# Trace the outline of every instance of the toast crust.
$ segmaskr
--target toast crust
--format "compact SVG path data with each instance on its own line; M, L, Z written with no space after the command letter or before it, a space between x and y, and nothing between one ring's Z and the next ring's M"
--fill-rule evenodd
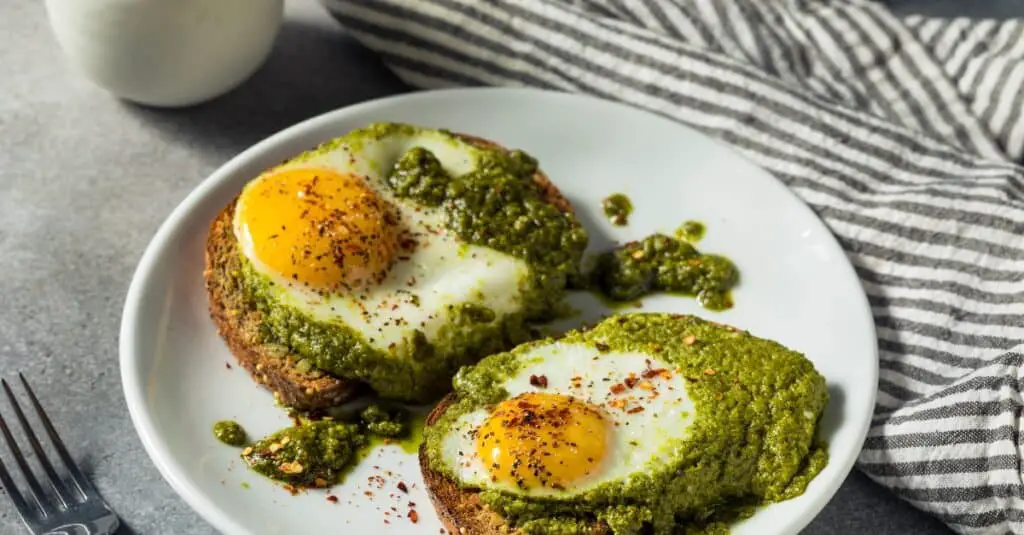
M262 314L245 303L240 291L239 273L241 265L237 252L237 244L233 230L233 218L237 196L211 222L206 244L204 276L210 316L230 351L256 382L271 391L278 400L285 405L301 411L312 411L326 409L340 405L366 389L360 382L337 377L321 371L300 371L297 367L300 358L283 347L262 343L259 337ZM545 174L539 169L532 179L541 190L546 201L564 213L573 213L572 206ZM492 141L480 137L455 133L466 142L482 148L507 149Z
M478 491L459 488L457 484L446 476L430 468L425 442L419 447L419 463L428 495L440 519L449 533L464 535L487 535L518 534L520 530L512 528L504 518L481 501ZM449 393L432 410L426 418L425 423L427 427L434 425L441 416L456 400L454 393ZM611 535L611 530L603 522L595 522L589 535Z
M221 211L211 225L206 248L206 265L204 276L208 297L210 315L221 337L237 360L249 373L254 380L272 392L281 403L299 410L318 410L340 405L361 390L358 383L322 373L304 372L297 368L300 358L283 347L262 343L259 338L262 313L249 306L242 297L240 275L241 265L232 223L237 198Z

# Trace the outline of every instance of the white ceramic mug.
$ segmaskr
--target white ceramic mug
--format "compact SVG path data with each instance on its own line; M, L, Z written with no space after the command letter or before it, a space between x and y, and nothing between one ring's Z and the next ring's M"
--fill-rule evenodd
M76 68L95 83L123 99L154 106L186 106L206 101L233 89L253 74L265 61L278 34L283 16L283 0L45 0L50 23L59 44Z

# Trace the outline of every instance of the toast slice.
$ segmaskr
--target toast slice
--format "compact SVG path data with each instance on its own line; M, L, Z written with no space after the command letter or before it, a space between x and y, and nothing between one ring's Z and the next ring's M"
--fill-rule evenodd
M204 278L208 297L210 314L219 334L237 360L259 384L270 390L281 403L297 410L306 411L322 410L340 405L366 388L359 382L334 376L317 369L302 368L298 364L301 360L286 347L262 342L260 338L261 313L245 302L239 281L241 262L232 224L237 196L216 217L211 224L206 244ZM547 201L564 213L573 213L569 202L543 172L539 171L534 176L534 181L541 189ZM503 148L492 141L470 135L456 134L466 142L484 148Z
M445 528L452 534L471 535L487 535L514 534L518 531L509 525L505 518L481 502L477 491L458 488L457 484L446 476L430 468L425 443L420 445L419 454L419 463L428 494L435 509ZM425 425L429 427L437 421L448 407L456 401L454 394L447 394L427 416ZM602 522L595 522L590 532L591 535L612 535L610 528Z

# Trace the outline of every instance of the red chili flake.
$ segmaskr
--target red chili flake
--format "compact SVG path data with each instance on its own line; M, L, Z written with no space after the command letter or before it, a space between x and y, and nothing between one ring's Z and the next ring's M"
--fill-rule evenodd
M546 376L542 375L539 376L535 375L531 375L529 381L531 385L536 387L543 388L547 388L548 384L548 380L547 380Z
M414 524L418 522L419 518L418 512L414 510L410 510L408 514L408 517L410 521Z
M616 383L618 384L615 384L610 387L610 391L614 394L619 394L625 391L626 387L622 384L620 383Z
M626 411L628 415L629 414L633 414L641 412L645 410L643 406L637 406Z
M409 501L411 502L408 503L408 507L413 508L417 505L415 504L417 503Z
M329 495L326 497L327 501L328 501L334 504L338 503L339 499L334 495Z
M404 493L408 493L408 488L404 482L401 481L397 483L397 488Z
M637 384L638 380L636 376L631 373L629 377L628 377L624 380L624 384L629 388L631 389Z
M364 491L364 495L368 497L373 497L373 493L370 491Z
M232 369L232 367L230 363L225 362L225 365L226 369Z
M641 373L641 377L648 379L661 375L669 370L662 368L658 368L656 369L648 369Z

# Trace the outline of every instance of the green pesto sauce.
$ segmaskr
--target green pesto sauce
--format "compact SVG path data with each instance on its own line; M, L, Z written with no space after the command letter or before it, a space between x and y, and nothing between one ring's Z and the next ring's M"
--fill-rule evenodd
M283 429L265 437L243 451L242 458L251 469L264 476L297 487L325 487L338 482L359 448L366 444L367 438L358 425L326 420L321 420Z
M411 415L403 421L403 430L402 434L395 436L384 436L377 434L369 434L370 440L360 453L361 458L363 458L376 448L389 445L396 446L406 453L413 454L418 453L419 448L423 441L423 436L425 424L425 414L420 415Z
M561 295L570 276L578 273L580 261L588 242L588 234L572 214L563 213L546 201L542 191L532 178L537 171L537 161L523 151L480 150L479 159L474 170L459 176L449 175L432 152L416 146L400 157L388 179L397 196L410 199L420 204L441 209L445 218L445 226L467 243L485 247L522 259L535 269L535 286Z
M633 206L629 197L624 194L617 193L609 196L602 200L602 206L604 214L611 223L616 226L624 226L628 224L628 218L633 211Z
M642 304L640 300L632 301L628 301L618 300L611 297L599 290L590 290L589 293L595 297L604 307L610 310L623 310L641 308Z
M675 237L682 240L692 243L697 243L703 238L706 232L706 228L704 224L698 221L691 220L683 223L675 232Z
M336 411L338 418L315 420L302 420L301 425L277 431L243 451L242 456L248 466L265 477L298 487L326 487L343 481L346 475L375 449L383 445L395 445L408 453L416 453L423 440L424 418L421 414L416 416L402 408L371 404L358 411Z
M524 521L518 527L524 535L586 535L592 532L592 523L574 518L570 517L542 517Z
M393 137L413 139L420 134L465 148L478 159L474 170L457 177L448 175L431 152L416 147L403 155L388 169L381 169L395 193L416 203L438 207L445 215L446 227L470 244L488 247L525 260L532 269L518 284L522 298L519 311L499 317L491 309L469 302L445 310L445 326L431 339L412 325L404 341L384 350L373 344L372 333L359 333L340 323L315 320L298 308L283 304L275 296L275 284L242 256L240 282L248 303L262 313L261 342L281 346L302 359L297 369L319 371L366 383L383 398L418 403L432 402L445 393L455 371L487 354L506 350L531 338L530 325L555 319L565 312L565 290L569 277L579 277L579 264L589 237L572 214L563 214L542 199L542 193L532 178L538 162L521 151L507 152L469 146L447 131L425 129L400 123L375 123L323 144L292 159L297 162L344 145L354 152L370 141Z
M554 307L548 295L533 287L523 287L524 309L495 319L492 312L473 305L453 306L446 311L446 325L440 329L434 340L428 340L422 331L413 329L403 342L384 350L371 345L372 340L341 323L315 320L298 308L282 303L275 296L275 283L255 270L251 263L243 257L241 279L248 301L262 313L261 334L263 341L283 345L309 363L297 366L299 370L314 368L340 377L364 381L382 398L419 403L433 401L445 393L451 377L461 366L477 361L479 356L505 350L531 338L530 323L542 316L540 308ZM484 322L489 317L494 321Z
M703 254L689 243L663 234L655 234L641 240L630 242L619 248L600 254L597 258L591 277L593 286L607 296L618 301L633 301L654 292L671 292L695 297L704 308L711 310L724 310L732 307L730 291L739 281L739 273L734 264L724 256Z
M517 525L534 533L578 533L579 525L603 520L616 535L640 533L668 534L679 533L710 535L726 534L730 523L750 515L760 506L800 495L828 461L827 447L817 439L817 424L829 400L825 380L805 357L775 342L693 316L658 313L633 313L609 317L590 330L569 332L560 342L592 345L598 351L643 351L679 368L697 410L687 436L672 447L675 457L660 468L639 471L627 480L606 482L584 493L562 499L518 496L497 489L482 489L481 500ZM521 356L537 345L552 343L551 339L532 342L508 352L490 356L475 366L462 369L452 382L458 399L425 434L429 465L455 479L454 472L439 454L442 439L459 416L507 398L509 394L500 386L526 364Z
M396 438L405 434L408 429L406 427L406 418L379 405L370 405L361 411L360 418L369 433L384 438Z
M216 422L213 427L214 436L221 442L227 445L239 447L244 445L247 441L247 435L243 427L235 421L227 420Z
M421 133L421 128L411 124L380 122L369 124L361 128L352 131L346 135L330 139L318 145L312 149L301 153L285 161L284 163L303 162L322 154L333 151L342 146L348 147L351 151L356 153L360 152L367 140L381 139L389 137L410 137ZM451 135L446 130L437 130L442 135Z
M426 414L412 413L401 408L387 407L376 405L370 405L356 417L349 414L350 421L358 421L366 431L367 441L356 453L354 458L342 475L342 481L349 471L357 466L374 451L381 447L388 446L396 446L406 453L415 455L423 441ZM382 426L373 422L382 422L366 412L374 412L381 408L389 415L385 422L394 422L394 426ZM394 433L398 428L402 428L400 432ZM388 434L379 434L383 431Z

